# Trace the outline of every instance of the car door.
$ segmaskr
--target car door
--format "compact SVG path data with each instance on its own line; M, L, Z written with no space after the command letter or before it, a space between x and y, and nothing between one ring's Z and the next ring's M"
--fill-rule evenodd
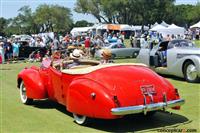
M58 70L52 67L50 69L50 77L52 84L52 89L54 96L55 100L60 103L63 104L63 100L62 96L63 97L62 82L62 75L61 71Z
M159 44L155 46L150 50L149 59L149 66L156 67L160 66L159 65L158 62L158 58L159 58L157 54L155 53L158 51L159 47L160 44Z
M181 45L179 41L180 40L174 40L170 42L168 46L167 53L167 67L170 73L172 72L172 74L175 70L176 72L178 71L174 69L176 65L178 59L177 57L180 50L179 47L179 45Z
M149 66L150 65L149 61L150 63L150 49L148 48L141 48L137 57L137 61L138 63L142 63L148 65Z
M118 57L124 57L128 56L128 54L126 50L127 50L123 44L119 44L112 46L112 52Z

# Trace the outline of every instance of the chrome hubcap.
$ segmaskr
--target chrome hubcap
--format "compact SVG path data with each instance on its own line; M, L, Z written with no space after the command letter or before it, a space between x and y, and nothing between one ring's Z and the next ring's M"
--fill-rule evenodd
M198 76L196 66L195 68L194 64L190 64L190 66L189 64L186 70L187 78L190 80L195 80L197 77Z

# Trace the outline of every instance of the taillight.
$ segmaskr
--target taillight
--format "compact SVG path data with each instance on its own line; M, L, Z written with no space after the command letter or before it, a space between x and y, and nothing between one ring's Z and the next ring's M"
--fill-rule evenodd
M176 87L175 90L175 95L179 97L178 89Z
M120 103L117 97L118 96L113 96L113 100L116 106L116 107L120 107Z
M177 88L174 89L175 91L176 100L177 99L181 98L179 97L179 93ZM172 109L176 110L180 110L181 107L179 106L174 106L176 107L172 107Z

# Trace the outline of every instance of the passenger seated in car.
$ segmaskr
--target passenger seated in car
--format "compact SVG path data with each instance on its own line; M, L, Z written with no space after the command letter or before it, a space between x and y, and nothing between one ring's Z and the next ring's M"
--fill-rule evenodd
M55 50L52 55L51 58L52 59L51 62L51 66L52 66L58 70L60 70L61 57L60 59L61 55L60 51Z
M82 56L81 52L79 51L81 50L76 49L71 53L70 54L70 59L74 60L73 61L73 63L69 64L68 64L67 68L69 68L69 69L76 66L80 65L80 60Z
M160 60L161 66L165 67L166 65L167 67L167 50L163 47L165 46L160 46L159 51L160 51L160 55L158 56L160 56Z
M167 66L167 50L163 51L162 50L163 60L162 65L163 67Z
M102 52L102 61L101 59L100 64L113 63L113 60L111 60L112 53L111 52L109 49L104 49Z

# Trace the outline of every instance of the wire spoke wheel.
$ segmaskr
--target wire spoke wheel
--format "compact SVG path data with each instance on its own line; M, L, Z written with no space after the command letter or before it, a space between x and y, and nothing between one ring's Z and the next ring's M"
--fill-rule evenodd
M199 81L198 72L196 67L194 63L192 62L187 62L184 67L184 75L185 79L189 82L198 82Z
M186 73L189 80L195 80L196 79L198 75L197 76L197 71L196 67L192 64L188 65L188 66L186 70Z

